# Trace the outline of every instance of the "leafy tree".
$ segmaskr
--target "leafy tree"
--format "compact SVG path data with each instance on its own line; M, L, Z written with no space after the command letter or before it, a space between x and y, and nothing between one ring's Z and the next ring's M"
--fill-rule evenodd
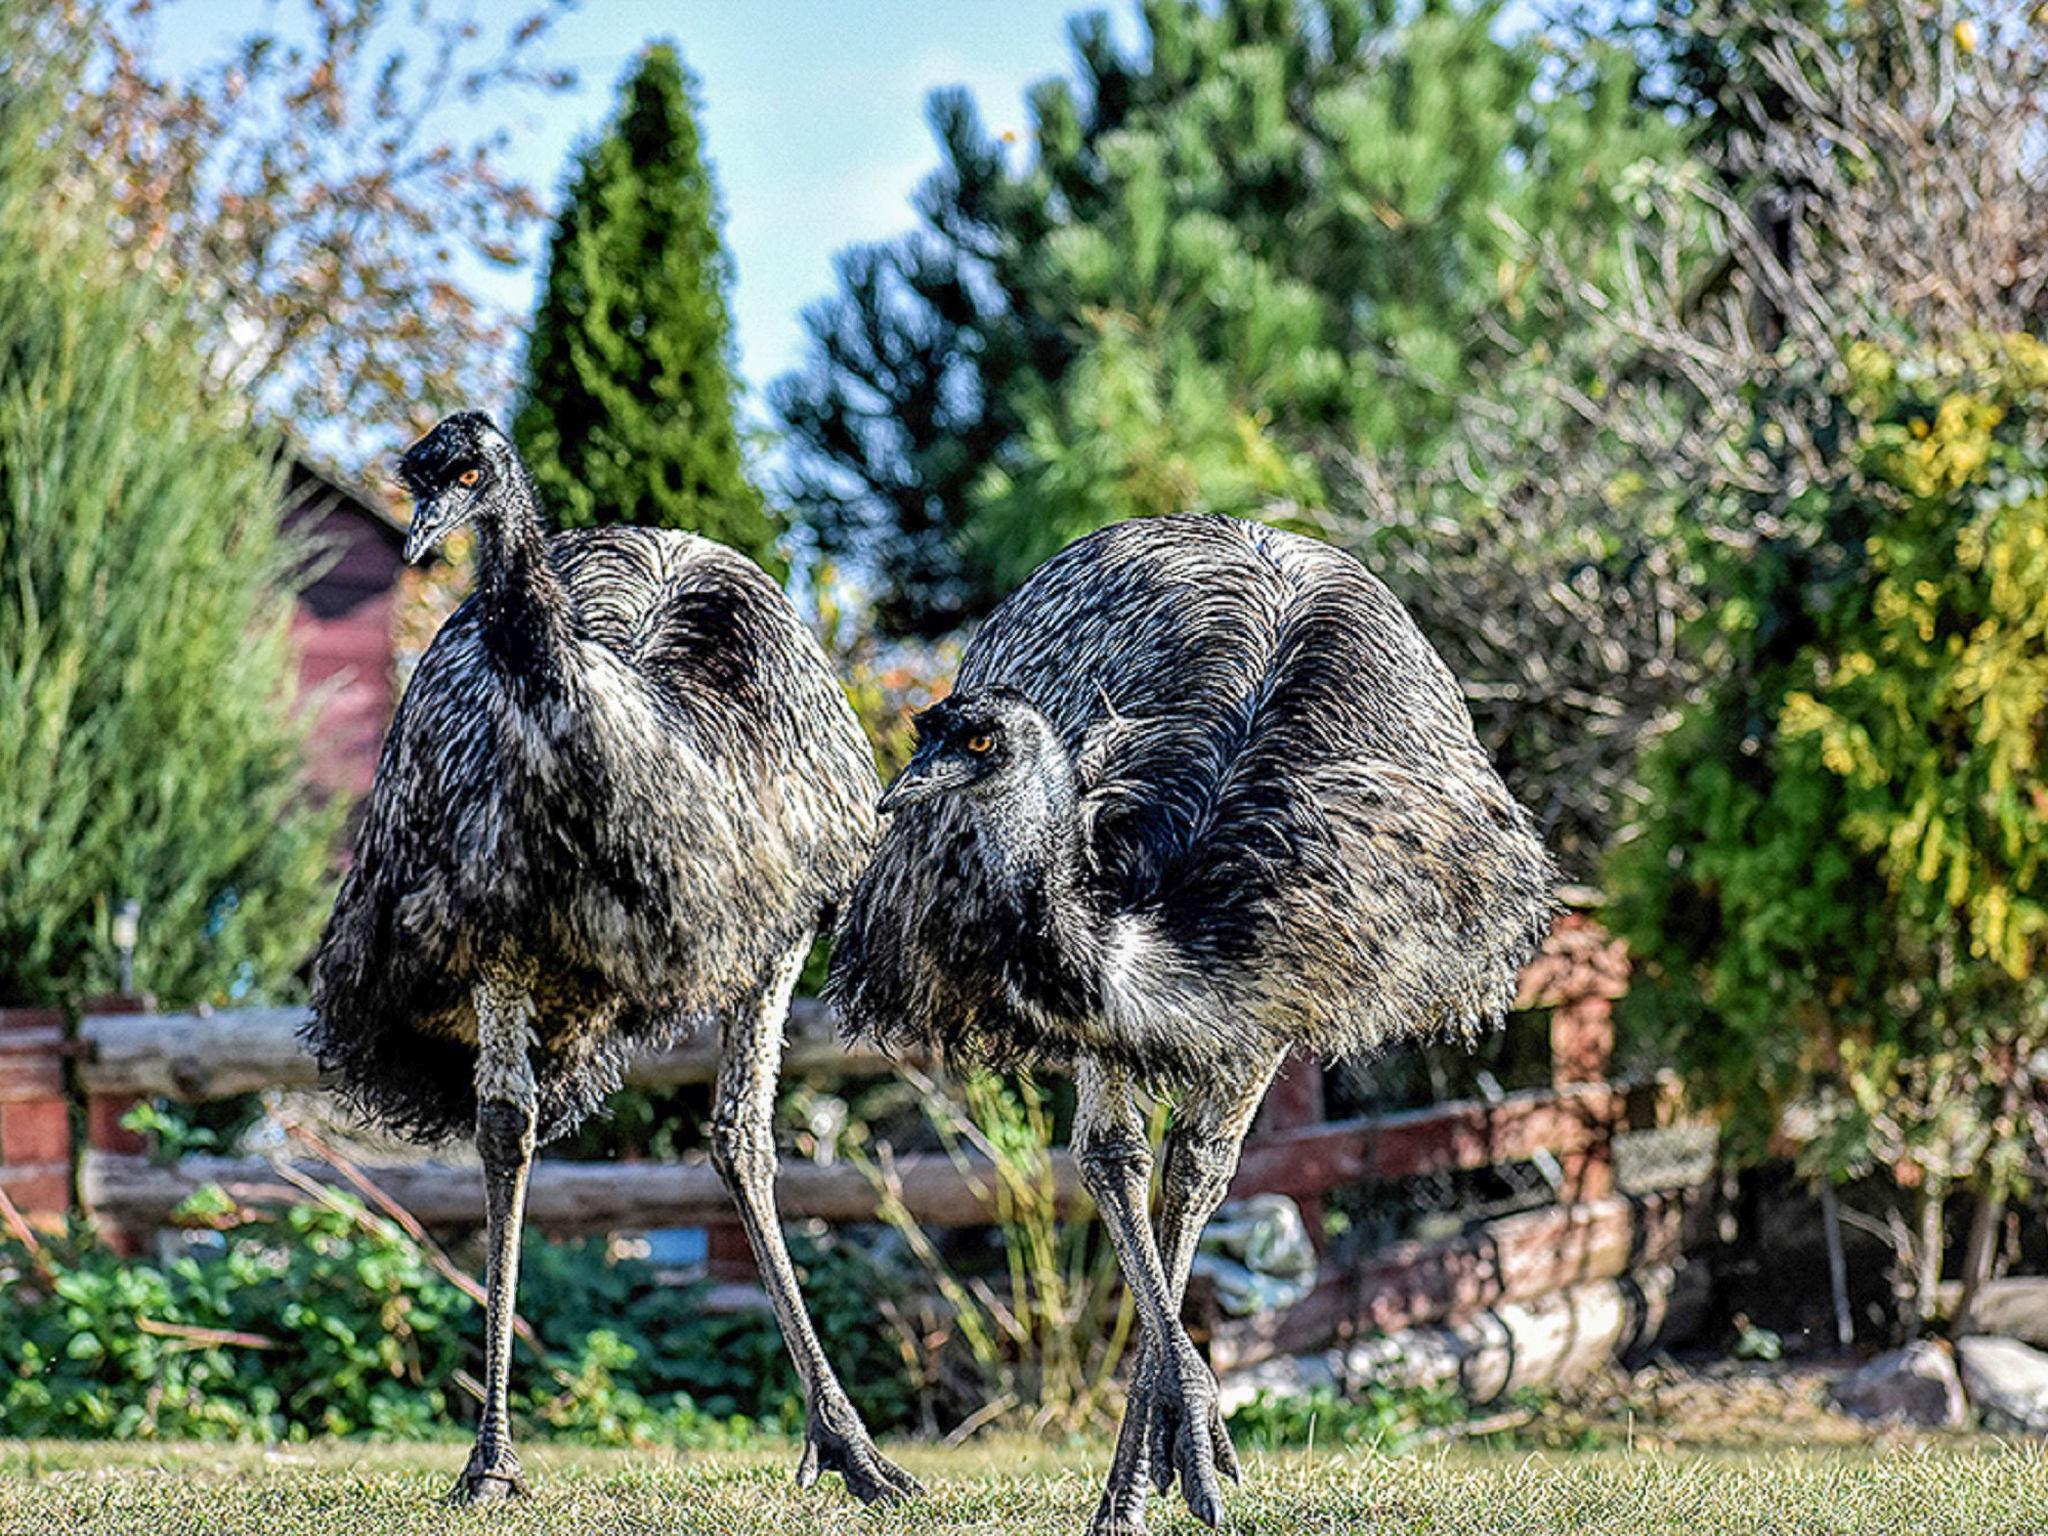
M965 95L940 92L930 107L945 161L919 197L926 228L898 245L851 252L841 263L841 293L810 314L814 363L777 386L774 403L800 446L789 489L823 551L865 563L885 626L936 634L979 612L1004 584L1068 538L1116 517L1199 505L1247 512L1282 501L1299 520L1317 521L1332 465L1363 447L1437 453L1452 439L1467 395L1542 332L1531 232L1591 252L1619 215L1613 188L1628 162L1671 141L1631 106L1632 67L1611 51L1558 67L1537 40L1501 41L1493 4L1404 8L1346 0L1152 0L1135 50L1120 49L1100 14L1072 24L1079 76L1035 88L1031 153L1019 165L985 132Z
M517 270L544 210L531 188L507 168L505 108L520 97L566 90L574 75L544 57L551 25L571 0L539 0L486 28L470 7L439 0L300 0L261 7L261 20L195 66L173 70L162 61L161 32L216 26L199 0L145 0L120 6L55 0L52 24L89 41L92 59L72 88L63 129L74 158L50 191L105 231L125 263L145 262L212 337L210 380L224 395L321 435L321 447L354 469L377 463L444 413L506 392L513 317L473 286L469 269Z
M56 1005L115 983L110 916L127 899L142 903L136 975L173 1004L284 989L315 938L325 906L332 816L301 803L298 726L288 715L295 677L288 640L290 573L305 556L279 535L280 486L271 451L210 388L197 331L154 282L104 277L114 264L92 228L48 218L62 143L54 125L84 62L59 25L24 0L0 0L0 49L11 65L0 99L0 1002Z
M1683 380L1684 426L1664 460L1640 459L1637 484L1688 513L1700 570L1693 641L1702 687L1645 767L1637 825L1612 862L1617 920L1646 963L1630 1005L1637 1023L1659 1025L1699 1090L1729 1107L1740 1145L1759 1150L1768 1131L1790 1128L1805 1141L1807 1167L1830 1179L1887 1171L1919 1219L1898 1224L1901 1263L1926 1315L1942 1270L1945 1197L1959 1186L1976 1195L1964 1295L1987 1273L2006 1201L2048 1147L2038 1074L2047 1033L2048 785L2042 782L2048 638L2048 352L2040 344L2048 207L2029 142L2048 72L2048 40L1976 9L1897 0L1856 10L1832 38L1788 13L1756 60L1799 118L1763 116L1734 137L1735 152L1807 192L1779 240L1714 184L1696 190L1716 218L1730 284L1707 299L1632 311L1647 363Z
M777 569L776 526L746 474L734 413L726 293L731 270L720 237L716 189L700 151L695 83L671 45L647 49L626 81L615 124L585 150L552 239L547 279L530 346L524 398L514 420L515 437L552 512L570 526L619 521L689 528L742 550Z
M1815 1161L1836 1176L1883 1167L1938 1206L1950 1184L1968 1182L1986 1203L2002 1202L2032 1145L2030 1072L2048 1037L2048 718L2048 347L2013 334L1895 352L1859 343L1831 412L1841 447L1828 469L1773 519L1777 532L1719 566L1718 634L1731 665L1647 763L1648 814L1616 861L1617 921L1656 978L1636 1006L1654 1011L1701 1089L1730 1106L1736 1130L1758 1147L1788 1104L1804 1101L1818 1119Z

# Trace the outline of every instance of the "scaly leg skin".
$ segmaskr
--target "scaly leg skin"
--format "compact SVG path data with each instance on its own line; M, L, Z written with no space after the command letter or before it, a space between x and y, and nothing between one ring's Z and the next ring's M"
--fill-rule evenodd
M850 1492L863 1503L894 1503L923 1493L916 1480L880 1455L826 1357L804 1305L782 1232L773 1192L777 1161L773 1138L773 1103L780 1070L788 1003L809 948L808 936L773 969L756 1001L737 1010L724 1026L716 1106L710 1130L713 1159L737 1206L752 1252L807 1398L808 1416L806 1442L796 1480L809 1488L823 1471L839 1472Z
M479 1036L477 1067L477 1144L484 1171L488 1242L485 1399L473 1451L447 1502L456 1505L487 1504L522 1496L527 1492L511 1437L508 1394L520 1244L526 1188L534 1151L537 1091L527 1051L532 1043L530 991L508 976L490 976L474 990Z
M1190 1091L1179 1106L1166 1141L1157 1241L1176 1327L1200 1234L1226 1193L1237 1164L1241 1145L1280 1060L1278 1054L1241 1079L1219 1082ZM1164 1494L1171 1488L1177 1465L1175 1445L1184 1433L1205 1434L1218 1472L1240 1481L1240 1466L1215 1400L1213 1379L1202 1365L1209 1387L1206 1413L1199 1429L1186 1421L1180 1399L1164 1376L1147 1334L1140 1337L1123 1418L1106 1485L1091 1524L1093 1536L1139 1536L1144 1531L1148 1476Z

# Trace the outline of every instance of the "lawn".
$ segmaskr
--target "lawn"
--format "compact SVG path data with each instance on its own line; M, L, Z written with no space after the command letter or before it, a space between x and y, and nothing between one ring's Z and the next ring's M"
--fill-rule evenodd
M1012 1443L960 1451L910 1446L899 1454L933 1491L927 1503L897 1511L862 1511L848 1502L833 1479L805 1493L791 1483L792 1454L784 1450L678 1456L539 1447L526 1456L537 1494L523 1505L484 1513L443 1511L435 1499L463 1457L463 1448L330 1445L273 1452L235 1448L0 1444L0 1532L7 1536L406 1536L406 1532L631 1536L644 1532L793 1536L797 1533L1083 1532L1106 1453L1099 1448L1063 1453ZM1363 1453L1247 1457L1246 1482L1231 1503L1237 1530L1270 1536L1291 1532L1466 1536L1746 1536L1750 1533L1888 1533L1897 1536L2036 1536L2048 1529L2048 1466L2037 1449L1996 1446L1878 1452L1490 1454L1457 1449L1395 1458ZM1187 1533L1201 1529L1176 1507L1154 1518L1156 1532Z

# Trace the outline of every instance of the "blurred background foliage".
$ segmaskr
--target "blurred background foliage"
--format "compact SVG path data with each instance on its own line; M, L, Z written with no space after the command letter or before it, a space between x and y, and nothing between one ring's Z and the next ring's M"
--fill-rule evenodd
M809 362L770 391L777 441L750 469L731 416L725 260L680 52L645 54L564 200L522 397L523 440L613 488L571 517L628 504L787 557L888 769L908 752L907 713L941 692L970 626L1046 553L1114 518L1199 508L1271 519L1358 552L1408 606L1464 684L1483 738L1575 877L1602 883L1641 964L1625 1013L1631 1059L1671 1062L1754 1155L1796 1122L1812 1176L1889 1181L1901 1264L1931 1295L1949 1192L1968 1190L1977 1231L2044 1177L2042 682L2048 681L2042 334L2048 331L2048 28L2034 10L1991 0L1678 0L1513 12L1472 0L1145 0L1132 44L1095 13L1071 22L1072 71L1035 89L1024 143L993 136L965 91L931 98L938 157L908 236L850 250L809 320ZM168 76L153 48L158 8L0 3L0 498L0 966L8 1001L73 1000L111 980L110 911L132 895L151 913L138 966L171 1002L286 993L318 919L331 821L297 795L282 598L295 557L278 534L266 430L318 426L376 465L398 438L449 406L509 398L516 323L464 286L460 260L517 260L507 238L545 216L489 126L514 98L559 87L546 6L493 34L430 2L387 44L369 4L316 5L305 36L259 31L189 79ZM1027 1369L1000 1347L1001 1390L1087 1401L1095 1363ZM1060 1275L1024 1336L1086 1306L1088 1254L1062 1253L1023 1282ZM622 1131L660 1148L683 1108L629 1104ZM676 368L639 373L616 343L637 327ZM461 578L448 574L414 617L429 632Z

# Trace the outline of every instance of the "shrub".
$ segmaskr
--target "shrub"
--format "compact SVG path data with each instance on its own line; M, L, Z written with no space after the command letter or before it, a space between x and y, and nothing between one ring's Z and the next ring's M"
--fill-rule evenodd
M295 680L288 640L290 574L303 557L279 533L280 483L269 446L229 405L209 396L201 340L171 297L146 279L115 275L97 236L34 216L52 182L47 134L67 65L28 8L0 0L0 54L9 60L10 84L0 96L0 1003L60 1004L117 982L110 921L125 900L142 904L136 972L167 1000L182 1003L280 990L312 944L324 908L332 816L304 805L299 787L299 729L288 713Z
M1841 1178L1883 1167L1921 1202L1917 1264L1924 1310L1940 1272L1940 1204L1951 1186L1969 1185L1993 1224L2036 1136L2027 1110L2037 1055L2048 1040L2043 981L2048 952L2048 804L2042 704L2048 686L2048 351L2033 337L1967 338L1947 347L1852 345L1841 368L1760 400L1760 424L1790 411L1821 424L1831 450L1756 538L1720 559L1716 637L1728 669L1650 761L1640 834L1615 863L1616 917L1650 972L1631 1005L1662 1023L1697 1085L1731 1108L1731 1128L1757 1148L1788 1104L1801 1103L1815 1168Z
M186 1221L221 1227L219 1246L161 1262L131 1261L78 1234L35 1250L0 1243L0 1422L11 1436L294 1441L318 1434L410 1439L448 1434L467 1401L457 1382L480 1364L480 1309L419 1244L348 1197L250 1216L214 1189L187 1205ZM556 1245L529 1237L521 1302L546 1357L520 1345L514 1406L523 1432L601 1443L728 1444L802 1425L804 1405L769 1314L707 1315L699 1286L666 1285L646 1263L611 1258L601 1242ZM873 1284L852 1253L800 1244L819 1328L859 1407L877 1425L901 1425L912 1399L898 1359L873 1325Z

